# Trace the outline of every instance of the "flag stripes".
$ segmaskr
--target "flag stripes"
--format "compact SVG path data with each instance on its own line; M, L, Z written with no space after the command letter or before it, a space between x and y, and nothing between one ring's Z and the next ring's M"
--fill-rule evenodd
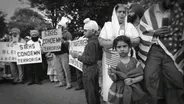
M118 53L113 51L112 53L112 51L108 51L107 53L106 51L106 64L114 68L116 68L117 64L120 62L119 57L120 57Z

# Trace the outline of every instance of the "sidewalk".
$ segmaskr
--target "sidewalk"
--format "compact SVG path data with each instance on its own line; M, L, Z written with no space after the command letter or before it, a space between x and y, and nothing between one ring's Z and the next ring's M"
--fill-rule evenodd
M74 88L67 90L66 89L62 87L58 88L56 88L54 83L50 83L47 81L43 81L43 84L41 85L34 85L28 86L27 84L23 84L13 85L10 83L6 83L0 84L0 103L3 104L86 104L85 96L84 94L84 90L76 91L75 92ZM75 83L73 83L74 85L75 87Z

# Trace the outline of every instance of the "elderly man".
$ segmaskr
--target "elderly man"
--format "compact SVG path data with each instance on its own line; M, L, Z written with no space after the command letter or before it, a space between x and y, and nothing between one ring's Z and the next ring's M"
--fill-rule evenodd
M15 62L11 62L13 63L10 63L10 67L13 78L13 80L12 84L14 85L18 83L23 83L23 79L24 75L23 68L21 65L17 65ZM25 43L24 38L23 40L20 36L20 29L16 28L12 28L10 32L11 36L10 42L14 43L12 44L21 43Z
M84 49L84 53L83 51L82 55L78 55L80 54L76 52L71 52L71 56L74 58L76 58L83 63L83 68L82 66L83 74L83 81L85 93L87 104L100 104L100 99L98 77L99 77L98 75L99 67L97 63L99 58L100 53L99 48L100 46L98 40L98 30L99 28L97 22L88 18L84 20L84 37L88 38L88 41Z
M143 16L140 23L140 29L142 33L140 37L141 37L141 42L139 46L141 50L140 49L139 55L142 61L145 65L144 73L145 87L147 92L150 97L150 102L149 100L148 104L184 104L184 88L183 71L182 69L184 68L183 64L184 60L183 56L184 52L184 39L181 38L184 37L183 30L184 23L183 14L181 10L177 4L176 5L177 0L161 0L156 4L154 5L147 10L146 11Z

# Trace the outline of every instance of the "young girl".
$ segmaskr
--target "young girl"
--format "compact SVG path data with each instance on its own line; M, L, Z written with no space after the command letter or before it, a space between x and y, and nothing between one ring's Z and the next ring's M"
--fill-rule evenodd
M58 80L56 76L56 71L54 67L54 57L55 57L53 53L48 52L46 55L48 66L47 75L49 75L50 82L57 82Z
M129 52L131 47L131 39L125 36L118 36L113 42L113 49L114 49L119 53L120 57L120 61L115 69L109 66L108 73L113 82L109 90L108 101L109 104L140 104L138 103L144 104L143 99L145 102L145 94L141 89L138 84L143 78L143 69L140 64L135 58L128 55Z

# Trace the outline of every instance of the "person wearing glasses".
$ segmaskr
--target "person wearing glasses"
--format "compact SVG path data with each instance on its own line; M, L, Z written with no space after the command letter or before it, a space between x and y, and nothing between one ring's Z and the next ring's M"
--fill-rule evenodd
M84 21L84 37L88 38L88 40L83 52L81 56L78 52L71 52L71 56L74 58L76 58L83 63L83 68L82 66L83 74L83 82L84 88L87 104L100 104L99 82L98 82L99 77L98 72L99 74L99 67L97 61L98 63L99 55L99 48L100 46L98 40L98 27L99 29L97 22L88 18L87 17Z

